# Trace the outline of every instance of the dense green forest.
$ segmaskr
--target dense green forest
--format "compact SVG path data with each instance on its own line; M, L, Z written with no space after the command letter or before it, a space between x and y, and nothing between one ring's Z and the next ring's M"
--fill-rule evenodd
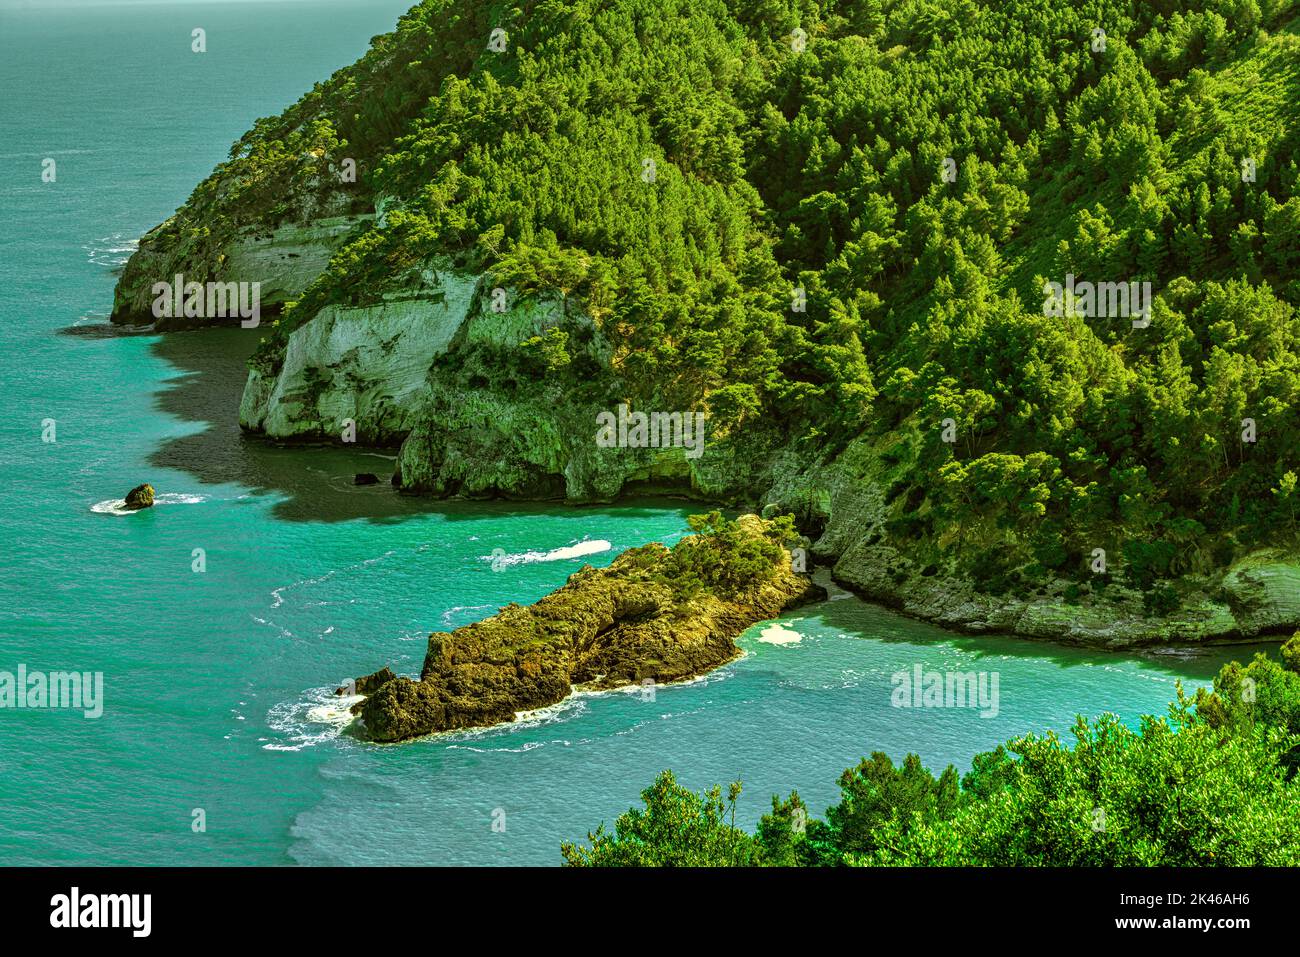
M1110 715L1076 722L1072 747L1052 733L1022 737L974 758L971 770L961 778L951 765L936 777L912 754L898 766L878 752L841 775L841 801L815 819L795 791L784 801L775 796L753 835L733 825L741 784L697 794L683 787L666 770L642 795L645 806L620 816L612 833L598 827L585 846L565 843L561 850L566 863L577 866L1157 866L1300 865L1300 635L1283 644L1281 663L1260 654L1245 667L1235 662L1221 669L1211 692L1200 689L1193 701L1180 694L1166 718L1146 717L1134 731Z
M997 0L547 0L514 4L425 0L357 64L338 73L281 116L258 122L168 228L196 245L246 218L295 216L292 199L326 188L341 157L358 161L357 203L379 209L284 316L253 362L274 368L285 333L330 303L372 302L435 254L487 272L519 292L559 290L611 343L609 369L593 369L573 340L584 328L556 327L524 356L482 343L479 366L499 366L506 382L544 374L585 396L709 413L711 442L776 424L802 462L821 464L854 447L891 502L890 534L924 564L937 561L993 592L1071 576L1103 589L1116 572L1160 613L1179 600L1168 581L1221 569L1260 545L1295 545L1300 473L1300 5L1294 0ZM1046 308L1045 283L1150 283L1154 299L1142 328L1126 317ZM1111 569L1088 574L1096 547L1110 551Z

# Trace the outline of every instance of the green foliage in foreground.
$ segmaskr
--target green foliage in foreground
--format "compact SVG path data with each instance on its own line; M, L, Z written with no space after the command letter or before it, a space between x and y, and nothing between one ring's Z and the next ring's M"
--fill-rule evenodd
M563 845L564 860L574 866L907 866L912 865L1189 866L1300 865L1300 779L1296 774L1300 724L1300 631L1282 649L1282 665L1260 654L1249 665L1227 664L1214 681L1214 691L1199 691L1193 703L1180 692L1165 718L1145 717L1135 731L1111 715L1077 720L1069 745L1052 732L1015 739L975 759L960 784L951 766L936 778L911 754L898 766L878 752L840 777L842 801L827 811L825 820L811 819L797 792L773 804L752 835L733 826L740 782L732 785L725 803L718 787L700 796L678 784L667 770L642 795L646 807L622 814L611 834L602 826L589 836L589 846Z

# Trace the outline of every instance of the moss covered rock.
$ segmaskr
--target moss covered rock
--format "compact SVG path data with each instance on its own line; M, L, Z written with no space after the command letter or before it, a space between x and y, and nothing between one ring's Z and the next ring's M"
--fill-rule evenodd
M825 590L791 569L790 554L783 545L787 533L779 524L747 516L734 523L717 522L669 549L656 543L626 551L605 569L583 567L563 587L530 606L509 605L490 618L450 632L431 634L420 680L397 676L374 690L360 708L366 734L375 741L397 741L435 732L514 721L515 714L558 703L577 687L600 690L648 682L659 684L694 678L739 656L735 639L746 628L798 604L825 598Z
M136 487L126 494L124 507L128 509L139 509L148 508L154 506L155 493L153 487L147 482Z

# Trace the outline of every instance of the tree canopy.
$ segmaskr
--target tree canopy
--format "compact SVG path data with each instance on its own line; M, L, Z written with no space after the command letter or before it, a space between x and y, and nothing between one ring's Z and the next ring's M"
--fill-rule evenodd
M1193 701L1180 694L1165 717L1146 716L1132 729L1108 713L1090 721L1079 717L1067 741L1053 732L1026 735L973 758L971 770L960 779L951 765L935 777L913 753L897 766L880 752L841 775L841 802L827 809L824 819L812 818L796 790L785 801L775 796L753 835L733 825L740 784L733 784L726 806L717 787L700 796L682 787L667 770L642 796L647 808L622 815L613 835L598 827L585 847L566 842L561 851L567 864L579 866L672 865L719 866L1296 866L1300 859L1300 635L1283 645L1281 663L1261 654L1245 667L1236 662L1223 667L1211 691L1200 690Z

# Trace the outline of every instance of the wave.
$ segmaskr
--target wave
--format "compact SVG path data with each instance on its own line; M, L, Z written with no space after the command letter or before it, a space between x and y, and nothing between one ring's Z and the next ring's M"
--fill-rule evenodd
M453 616L464 614L467 619L472 617L466 613L481 611L498 607L490 604L479 604L481 605L463 606L455 606L442 613L442 621L445 626L449 627L453 627ZM473 616L473 620L478 620L478 616ZM466 624L471 623L467 620Z
M331 687L308 689L302 698L278 704L271 708L267 716L268 727L283 738L263 745L263 750L278 751L299 751L338 738L354 719L349 709L356 703L363 700L364 696L337 696Z
M138 239L122 233L115 233L83 245L90 262L95 265L107 267L119 267L125 264L138 247Z
M526 741L514 747L488 745L491 740L554 724L567 724L589 713L588 699L618 695L642 695L646 689L642 684L636 683L608 689L571 688L570 694L558 702L536 709L516 712L513 722L435 732L414 740L443 743L449 749L483 753L496 752L523 753L552 744L573 745L571 739L538 740ZM299 699L281 703L271 708L267 717L268 727L282 736L281 740L265 743L262 749L276 751L297 751L339 738L356 718L349 710L365 696L337 696L331 687L311 688ZM657 685L656 690L710 684L732 678L732 668L725 666L702 675ZM629 733L651 720L662 721L703 712L702 706L690 710L660 713L616 734ZM592 739L582 737L580 744Z
M542 741L529 741L518 747L480 747L472 743L542 726L569 721L585 713L588 709L584 699L587 695L581 692L574 692L564 699L551 705L528 711L516 712L514 721L510 723L440 732L429 737L451 742L446 747L455 750L466 750L476 753L500 752L521 753L539 748L550 742Z
M576 685L571 686L570 694L559 702L534 710L516 712L512 723L440 732L427 736L456 742L474 741L545 725L568 722L579 718L588 712L588 699L620 697L644 697L649 686L656 692L693 686L704 686L728 680L735 674L730 665L751 655L743 649L740 657L728 664L701 675L647 686L639 682L599 689ZM450 743L449 748L485 753L495 751L518 753L529 751L549 743L559 743L569 747L574 742L565 738L552 741L529 742L518 748L497 747L476 747L463 743ZM638 721L630 728L613 732L615 736L631 733L651 720L667 720L703 712L707 707L703 706L686 711L658 713L651 719ZM580 738L577 743L588 743L592 738Z
M775 622L762 629L756 640L767 644L780 645L798 644L805 637L798 632L785 627L779 623Z
M282 638L291 639L295 637L293 632L276 623L264 618L254 615L250 615L251 619L258 624L277 630Z
M274 589L270 593L274 600L270 608L275 609L281 607L284 601L284 592L304 586L320 584L342 573L368 567L382 561L397 553L395 549L391 549L380 555L366 559L340 569L332 569L319 576L300 580Z
M366 696L337 696L329 686L306 690L302 698L280 703L270 709L267 716L267 726L281 737L262 746L265 751L300 751L338 738L356 718L349 709ZM447 747L478 752L499 751L526 752L545 745L544 741L527 742L517 748L497 748L477 747L472 743L491 737L569 720L588 710L582 693L576 693L555 704L534 710L515 713L515 721L508 724L459 729L434 733L423 738L450 742Z
M532 551L510 554L501 554L496 552L492 555L480 556L480 560L491 562L494 570L515 565L564 560L610 551L612 544L605 540L584 540L544 552Z
M127 509L125 499L112 499L99 502L89 506L92 512L122 516L135 514L148 509ZM165 493L155 496L154 506L186 504L197 504L208 500L206 496L189 493Z
M88 155L103 151L100 149L62 149L58 150L49 150L33 152L0 153L0 160L4 160L53 157L68 155Z

